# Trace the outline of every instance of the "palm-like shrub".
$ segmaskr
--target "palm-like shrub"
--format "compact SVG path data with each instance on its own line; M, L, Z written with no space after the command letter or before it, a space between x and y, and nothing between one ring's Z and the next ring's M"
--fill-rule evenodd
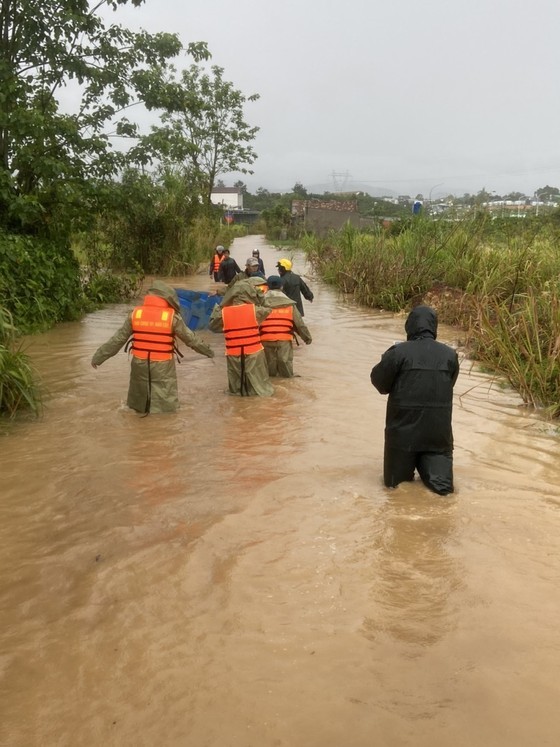
M5 309L0 306L0 415L14 416L18 410L28 409L37 414L39 410L40 403L35 374L28 357L22 348L17 338L17 332L13 324L11 314Z

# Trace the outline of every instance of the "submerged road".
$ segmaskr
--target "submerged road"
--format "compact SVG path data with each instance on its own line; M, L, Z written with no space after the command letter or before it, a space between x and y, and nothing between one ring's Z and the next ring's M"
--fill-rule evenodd
M0 744L12 747L154 747L474 747L522 747L560 744L560 437L557 430L523 408L518 398L462 359L454 406L456 494L446 499L430 494L419 481L388 491L381 482L385 401L370 384L369 372L384 350L403 335L404 318L360 308L312 276L297 252L293 269L307 277L316 297L304 310L314 343L295 349L296 379L277 381L272 399L228 397L222 335L202 332L218 354L211 361L188 350L178 372L182 408L176 415L139 418L124 407L129 365L123 352L95 371L90 366L91 353L120 325L130 306L113 306L29 340L29 351L48 391L45 414L38 422L19 422L0 438ZM235 240L231 252L241 266L257 246L270 275L280 254L257 236ZM213 288L206 274L170 281L199 291ZM439 339L455 344L458 332L443 327Z

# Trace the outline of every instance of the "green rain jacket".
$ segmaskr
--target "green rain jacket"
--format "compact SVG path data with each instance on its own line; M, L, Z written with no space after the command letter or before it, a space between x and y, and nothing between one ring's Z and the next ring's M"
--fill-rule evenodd
M223 332L222 306L237 305L245 303L251 303L255 305L256 318L259 325L270 313L272 308L263 306L263 293L257 286L262 285L263 281L262 277L253 277L239 280L229 290L233 291L223 300L221 305L215 305L209 321L209 329L215 332ZM246 356L244 361L245 383L244 390L251 396L270 396L275 392L270 382L265 353L263 349L257 353ZM227 356L228 387L230 393L240 395L242 388L241 374L242 370L241 356Z
M285 339L280 341L264 341L263 344L270 376L293 377L293 342ZM307 344L312 343L312 337L296 306L296 302L289 298L282 290L271 289L266 292L264 299L264 305L272 309L282 307L293 306L293 318L294 332Z
M179 405L175 359L164 361L148 361L132 356L127 402L127 406L141 413L149 412L154 413L175 412ZM148 295L156 295L165 299L175 311L173 322L173 334L190 348L210 358L214 357L214 350L185 325L180 315L179 299L174 289L161 281L155 279L148 291ZM114 355L122 348L132 335L132 315L129 314L120 329L105 343L98 348L92 359L92 364L95 368ZM149 387L148 366L151 382Z

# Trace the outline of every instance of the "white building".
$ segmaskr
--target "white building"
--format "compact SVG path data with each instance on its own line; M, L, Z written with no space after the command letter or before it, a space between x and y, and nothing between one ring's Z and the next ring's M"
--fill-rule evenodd
M216 187L212 190L211 197L211 202L215 205L221 206L225 209L234 210L243 210L243 193L241 189L237 187Z

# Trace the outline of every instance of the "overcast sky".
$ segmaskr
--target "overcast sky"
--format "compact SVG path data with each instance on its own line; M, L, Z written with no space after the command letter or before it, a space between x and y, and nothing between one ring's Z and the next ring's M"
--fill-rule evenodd
M260 186L272 191L289 191L297 181L313 191L355 188L434 197L486 189L501 194L518 190L529 194L545 184L560 187L560 0L283 0L147 0L143 8L119 10L118 19L127 26L178 33L184 42L207 41L213 63L225 68L225 77L246 95L258 93L261 100L245 105L246 121L261 128L254 145L259 157L253 166L254 175L241 176L253 193ZM241 175L222 176L228 187ZM179 63L187 66L193 61L186 57Z

